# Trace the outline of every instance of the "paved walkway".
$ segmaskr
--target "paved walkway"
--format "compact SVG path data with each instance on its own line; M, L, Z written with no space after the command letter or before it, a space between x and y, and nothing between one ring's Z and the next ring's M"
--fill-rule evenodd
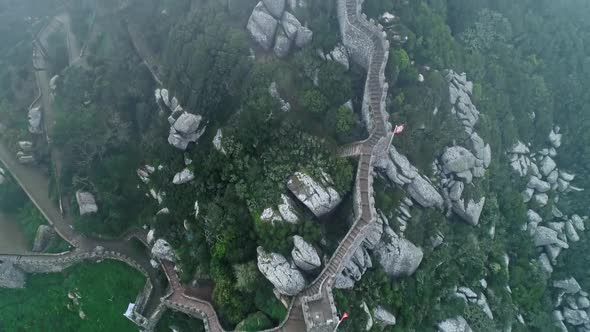
M388 52L388 44L380 30L360 16L358 0L339 0L339 6L346 6L347 23L362 32L366 39L370 39L373 47L370 57L365 90L369 111L371 133L367 139L353 144L341 150L342 155L359 157L354 193L356 220L319 276L300 294L294 298L289 308L287 318L277 327L266 331L333 331L338 320L332 294L335 277L340 273L346 263L359 247L376 220L373 193L373 159L388 148L392 135L384 104L387 88L383 78ZM60 257L53 255L0 255L0 259L17 260L42 264L55 263L64 259L79 260L99 257L122 260L143 272L154 287L143 315L147 317L161 303L170 308L181 311L203 320L208 331L224 331L213 306L206 299L195 297L198 293L180 284L172 262L165 261L161 263L170 285L170 291L166 296L157 277L157 271L151 267L147 253L133 247L129 240L135 237L147 243L145 231L128 234L119 240L105 240L86 237L73 230L73 219L63 216L49 197L49 181L47 176L32 168L18 164L14 156L4 145L0 143L0 159L59 235L71 244L75 250ZM51 109L48 81L46 71L40 71L37 77L44 107ZM151 65L131 29L130 32L134 46L160 85L158 68ZM68 33L70 61L79 55L74 38ZM34 54L35 67L42 68L46 65L42 56L43 45L39 45L40 52ZM47 119L52 127L52 114ZM69 30L69 19L64 24Z

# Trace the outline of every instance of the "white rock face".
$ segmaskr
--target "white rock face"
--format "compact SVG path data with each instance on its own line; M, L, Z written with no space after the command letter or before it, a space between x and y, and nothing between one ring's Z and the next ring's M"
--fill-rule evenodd
M457 317L448 319L438 324L438 332L473 332L472 330L466 321L461 315Z
M326 174L320 182L315 180L305 173L297 172L289 179L287 185L289 189L303 204L307 206L316 217L319 217L333 210L342 200L337 191L332 186L331 180Z
M347 69L345 70L349 70L350 64L348 52L344 46L340 43L335 46L335 48L330 52L329 57L329 59L331 59L336 62L339 63Z
M297 295L305 286L305 280L303 276L293 263L289 263L282 255L275 253L266 253L262 247L258 247L258 262L257 264L260 271L275 287L281 294L292 296Z
M41 123L42 117L42 113L40 107L32 107L28 112L29 132L33 134L39 134L43 132L43 129Z
M305 271L310 271L315 269L321 266L321 260L314 247L303 239L300 235L293 236L294 246L291 253L294 263L300 268Z
M408 276L413 274L419 266L423 257L423 251L408 240L399 237L392 230L386 233L389 235L383 235L381 243L377 247L374 253L387 274L393 277Z
M76 197L77 203L79 207L79 211L80 215L84 215L98 212L98 207L94 197L91 193L78 190L75 195Z
M396 319L394 315L379 305L374 311L373 315L375 320L382 325L387 326L396 324Z
M453 202L453 211L468 223L472 225L476 225L479 223L479 219L482 211L485 204L485 197L483 197L477 202L471 199L466 204L462 201Z
M295 204L288 195L281 194L282 203L277 206L279 213L283 220L289 223L296 224L299 222L299 217L296 208Z
M176 255L173 248L171 246L166 240L162 239L157 239L154 245L151 250L151 254L155 257L161 260L166 260L171 262L175 262L176 260Z
M223 147L222 144L223 137L223 133L221 129L218 129L212 143L213 143L214 148L224 154L226 154L226 152Z
M459 173L464 172L469 170L475 166L475 156L468 150L460 146L454 146L446 149L441 158L443 169L446 174L451 173Z
M563 310L563 314L564 320L568 323L572 325L577 326L585 324L590 323L590 318L586 312L586 311L578 309L577 310L573 309L568 308L570 307L565 307Z
M538 226L536 230L534 237L534 241L536 246L556 245L562 248L569 248L568 244L564 241L560 240L556 231L551 229L544 226Z
M370 256L368 252L364 246L359 246L351 258L346 263L341 273L336 276L335 287L341 289L349 289L353 288L356 281L359 281L368 268L372 267L372 261Z
M254 40L267 51L273 47L274 41L274 36L275 36L278 24L278 20L273 17L261 1L257 5L254 9L248 21L247 28Z
M433 185L422 176L418 176L408 185L407 190L408 194L419 204L423 207L427 208L432 207L442 207L444 201L442 197L439 192L435 189Z
M168 138L168 143L181 150L186 150L189 143L198 141L197 140L201 137L204 132L205 128L197 132L202 121L202 116L184 112L175 120L170 120L173 124L170 129L170 132Z
M194 175L194 174L190 169L186 168L180 172L176 173L173 179L173 184L178 185L187 183L193 180L195 176Z
M577 293L581 291L581 287L577 281L577 280L573 278L569 278L569 279L560 280L556 281L553 282L553 287L561 289L567 293L568 294L573 294Z
M551 157L547 156L543 158L540 169L542 173L544 176L548 176L556 167L556 163L555 162Z
M547 182L541 180L537 177L536 176L532 176L529 181L527 185L528 188L531 188L537 191L537 192L544 193L550 190L551 189L551 185Z
M554 131L556 130L552 130L549 135L549 140L550 142L554 148L559 148L561 145L562 134L559 134Z

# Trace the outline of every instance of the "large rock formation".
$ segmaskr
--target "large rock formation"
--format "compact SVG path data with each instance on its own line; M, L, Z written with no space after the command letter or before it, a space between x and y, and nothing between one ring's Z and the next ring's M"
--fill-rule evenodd
M197 131L202 121L202 116L184 112L176 119L170 129L168 139L168 143L181 150L186 150L189 143L198 141L197 140L201 137L205 130Z
M53 228L47 225L40 225L37 229L36 234L33 245L32 252L43 252L49 245L56 234Z
M250 17L246 27L253 39L266 51L273 49L275 54L279 57L286 57L291 49L293 44L300 48L310 43L313 37L312 31L302 25L294 15L285 10L285 0L263 0L258 3L254 9Z
M264 209L260 217L262 221L270 222L274 224L276 222L285 222L293 224L297 224L300 220L299 213L296 208L295 202L291 198L285 194L281 194L282 203L275 208L271 207Z
M26 281L26 274L22 270L15 266L10 262L6 262L0 261L0 288L24 288Z
M441 158L443 170L446 174L453 173L461 173L469 170L475 166L475 162L476 158L470 151L460 146L454 146L446 149Z
M98 208L93 194L79 190L75 193L77 203L79 207L79 211L80 215L84 215L98 212Z
M385 227L386 230L381 242L377 247L375 251L376 256L386 273L393 277L408 276L413 274L419 266L423 257L423 251L408 240L400 237L396 234L389 227Z
M372 262L369 254L366 248L360 245L350 259L346 262L344 267L340 274L337 275L335 281L335 287L341 289L349 289L353 288L356 281L359 281L368 268L372 267Z
M195 176L194 175L194 174L190 169L186 168L180 172L176 173L174 177L173 178L173 184L178 185L187 183L193 180Z
M294 263L301 269L305 271L310 271L315 269L321 266L321 260L314 247L303 239L300 235L293 236L294 246L291 253Z
M385 326L394 325L396 324L396 319L394 315L385 309L381 306L378 306L374 311L373 315L375 320L378 323Z
M466 321L461 315L457 317L448 319L438 324L438 332L471 332L473 331L470 327Z
M162 239L157 239L154 245L151 250L151 255L161 260L166 260L171 262L175 262L176 260L176 255L174 250L171 246L166 240Z
M28 112L29 132L35 134L39 134L43 132L42 123L41 124L42 116L41 107L37 106L30 109Z
M485 197L483 197L477 202L471 199L465 204L464 200L455 201L452 206L455 213L468 223L472 225L477 225L482 211L485 204Z
M427 208L432 207L441 207L443 204L443 198L430 182L420 175L418 176L408 185L407 190L408 194L419 204L423 207Z
M266 253L262 247L258 247L258 260L257 265L260 271L276 288L281 294L292 296L297 295L305 286L305 279L294 263L288 262L286 258L279 254L275 253Z
M287 184L290 191L304 204L308 207L315 216L319 217L333 210L342 200L338 192L332 187L333 183L330 177L322 171L321 179L317 180L314 179L307 174L300 172L296 172L289 180Z

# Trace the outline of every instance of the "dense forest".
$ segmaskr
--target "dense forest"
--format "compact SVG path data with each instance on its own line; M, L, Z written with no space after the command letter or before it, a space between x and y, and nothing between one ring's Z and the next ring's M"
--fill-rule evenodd
M245 27L257 0L145 0L139 5L117 7L118 2L66 1L76 34L87 53L84 66L69 66L62 30L53 37L51 74L59 75L53 103L57 118L50 143L60 151L63 163L59 178L50 162L44 137L35 137L35 156L41 168L52 177L55 198L58 188L72 210L77 205L73 194L80 189L94 193L100 208L97 214L76 217L76 228L89 235L115 237L134 227L150 227L175 248L183 281L207 279L214 280L213 302L226 329L258 330L278 325L288 312L272 292L272 286L256 267L256 247L288 256L293 248L292 235L299 235L328 257L334 251L352 214L351 191L356 169L354 161L336 156L336 147L367 137L360 112L366 71L351 62L349 70L334 61L324 61L317 53L329 53L340 40L335 0L310 0L295 13L314 33L312 44L280 59L254 45ZM449 114L447 69L465 73L474 84L472 99L482 114L477 130L492 147L493 162L485 177L475 181L465 192L475 197L485 194L486 204L477 228L433 210L412 209L413 218L405 233L408 239L424 249L424 258L415 275L392 280L376 263L351 290L335 290L338 311L356 317L342 322L341 330L362 331L367 324L361 304L387 307L397 318L396 326L373 326L372 331L435 331L437 322L461 314L475 331L498 331L513 325L513 331L554 331L551 281L574 276L585 290L590 288L587 233L560 256L553 276L542 272L532 238L521 230L531 206L523 203L521 193L525 180L515 175L506 154L519 140L541 148L555 125L565 134L557 162L575 174L578 187L590 188L590 119L588 113L590 82L590 3L583 0L554 1L542 0L365 0L362 11L378 21L385 12L393 13L397 19L385 28L392 43L385 75L390 87L386 105L392 123L406 123L406 131L393 143L420 171L432 176L432 164L446 146L469 139ZM0 87L0 134L10 147L29 137L25 113L36 94L30 41L57 6L51 2L0 0ZM318 177L325 171L344 200L335 213L321 220L306 212L299 224L271 224L260 219L264 208L279 205L292 173L303 170ZM203 116L207 128L203 136L183 153L168 144L169 124L155 100L153 70L186 111ZM42 219L10 177L0 188L0 209L19 217L30 239ZM458 285L477 287L482 279L487 279L493 322L477 307L458 300L451 290ZM379 178L375 185L377 208L387 214L398 206L402 192ZM570 193L559 201L559 209L567 214L589 214L590 191ZM200 330L202 325L174 312L163 318L159 330L180 321L181 330ZM48 280L35 277L33 285L49 281L58 289L60 279L83 281L92 270L85 267ZM192 182L178 186L171 179L185 167L196 176ZM137 176L137 169L148 164L158 169L145 184ZM114 285L134 294L135 278L123 276ZM281 101L268 93L273 82L292 110L281 112ZM429 240L438 233L445 233L444 245L435 250ZM211 143L218 130L223 131L223 153ZM552 202L541 210L547 216L557 204ZM118 271L119 266L109 266L101 272ZM65 249L63 243L55 243L53 251ZM519 313L527 325L515 323ZM342 106L350 99L352 108Z

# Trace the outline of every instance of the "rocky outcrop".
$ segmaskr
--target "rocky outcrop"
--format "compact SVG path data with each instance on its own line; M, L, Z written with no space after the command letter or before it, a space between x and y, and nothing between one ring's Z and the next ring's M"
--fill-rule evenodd
M77 203L79 207L79 211L80 215L85 215L98 212L98 207L96 203L94 195L88 192L83 191L79 190L75 193Z
M262 221L270 222L274 224L276 222L285 222L293 224L297 224L300 220L299 215L300 214L297 210L296 205L290 197L285 194L281 194L282 203L276 206L276 208L271 207L264 209L260 217Z
M204 132L204 129L198 131L200 125L202 120L201 116L185 112L176 119L170 129L168 140L169 144L181 150L186 150L190 142L197 142Z
M156 101L162 113L170 112L168 119L169 124L171 125L168 138L169 144L181 150L186 150L189 144L196 142L204 134L206 127L199 129L202 123L202 117L191 113L185 112L175 96L170 100L170 92L166 89L155 89L155 95Z
M41 134L43 131L41 120L42 120L42 114L41 109L38 105L37 107L33 107L29 109L28 114L29 132L33 134Z
M408 194L419 204L423 207L427 208L430 207L441 207L443 204L443 198L435 188L430 181L428 181L424 176L418 176L408 185L407 190Z
M18 143L19 149L26 153L30 153L32 151L33 147L33 143L29 141L19 141Z
M285 101L280 95L278 91L278 87L277 83L273 81L270 85L269 88L269 92L271 96L272 97L278 101L281 105L281 110L285 112L287 112L291 110L291 106L289 102Z
M306 205L317 218L333 210L342 200L339 193L332 187L333 183L330 177L322 171L322 175L320 179L315 179L305 173L297 172L289 179L287 186L292 193L305 205Z
M162 239L157 239L152 248L151 251L152 256L161 260L166 260L172 262L176 262L176 255L174 250L171 246L166 240Z
M260 271L276 288L280 293L289 296L296 296L305 286L305 279L294 263L290 262L282 255L275 253L266 253L262 247L258 247L257 251L258 255L258 259L257 266Z
M146 165L142 167L137 169L136 172L139 178L144 184L148 184L150 181L150 176L155 172L155 168L154 167L149 165Z
M395 325L396 323L396 319L394 315L385 309L381 306L379 306L373 311L373 316L376 322L381 325L386 326Z
M461 173L469 170L475 166L475 162L476 158L470 151L460 146L452 146L454 147L447 148L441 157L442 167L443 171L447 174L452 173Z
M563 290L565 293L570 294L575 294L581 291L581 287L575 278L568 278L570 279L558 280L553 282L553 287Z
M471 199L466 203L462 200L458 201L454 201L452 207L454 212L465 221L470 224L474 226L478 224L481 213L485 204L485 197L483 197L477 202Z
M473 331L470 327L466 321L461 315L457 317L448 319L438 324L438 332L471 332Z
M386 228L386 231L382 238L381 242L377 247L375 251L376 257L386 273L391 276L394 277L408 276L413 274L419 266L423 257L423 251L408 240L400 237L396 234L390 228Z
M311 42L313 34L308 28L304 27L296 17L289 12L285 11L285 0L263 0L258 3L254 9L250 17L246 27L254 41L255 41L266 51L273 49L275 54L279 57L286 57L291 49L293 44L300 48Z
M195 178L194 174L190 169L186 168L180 172L176 173L173 178L173 184L178 185L184 184L189 182L193 180Z
M222 145L223 139L223 133L221 129L218 129L215 136L212 141L213 145L216 150L222 152L220 153L226 154L226 152Z
M291 253L294 263L301 269L305 271L310 271L315 269L321 266L321 260L314 247L303 239L300 235L293 236L294 246Z
M56 234L55 230L51 227L47 225L40 225L37 229L36 234L33 245L32 252L41 252L45 251L51 242L54 238Z
M24 288L26 281L26 274L22 270L15 266L10 262L6 262L0 261L0 288L12 288L10 289Z
M364 246L359 246L352 257L346 263L341 273L336 276L335 283L335 287L341 289L352 289L356 281L359 281L368 268L372 267L372 261L369 254L367 250Z

